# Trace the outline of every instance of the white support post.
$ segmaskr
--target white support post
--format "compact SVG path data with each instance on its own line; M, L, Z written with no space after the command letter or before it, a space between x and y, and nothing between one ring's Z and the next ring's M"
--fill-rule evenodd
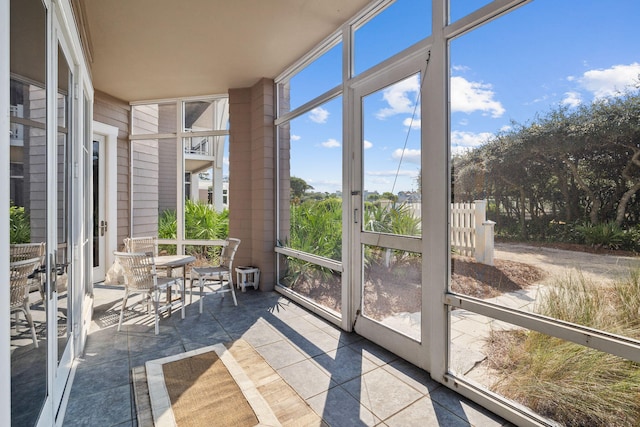
M494 230L495 222L486 220L486 212L487 200L474 200L475 210L474 218L475 236L475 248L474 252L476 261L488 265L493 266L494 262Z

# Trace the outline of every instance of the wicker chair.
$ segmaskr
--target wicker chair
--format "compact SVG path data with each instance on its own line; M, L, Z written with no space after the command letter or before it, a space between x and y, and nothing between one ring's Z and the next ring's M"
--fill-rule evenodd
M15 324L16 332L18 332L18 314L22 312L31 330L32 339L35 347L38 348L38 343L33 320L30 309L29 296L29 276L33 274L35 270L39 269L41 264L41 259L39 257L12 262L10 262L10 313L15 313Z
M147 311L148 313L152 301L154 306L155 334L159 334L159 319L160 313L171 309L173 304L172 298L174 285L179 288L181 301L181 313L183 320L185 313L185 294L183 282L181 278L174 278L158 277L154 262L154 257L148 253L142 252L114 252L117 261L122 267L125 280L125 293L123 297L122 305L117 330L120 331L128 298L132 295L137 294L143 294L143 302L147 302ZM166 299L161 306L162 293L166 293Z
M14 244L10 245L10 262L15 262L30 259L37 258L41 261L39 267L44 265L45 255L45 249L46 247L44 242L40 242L38 243L34 243ZM38 290L42 298L44 299L44 275L34 270L29 276L29 291Z
M158 257L158 246L157 237L129 237L124 239L125 251L128 252L137 252L152 253L154 257Z
M231 292L234 303L237 307L237 300L235 294L232 275L234 258L241 240L234 238L227 238L227 244L223 248L220 257L220 262L218 266L204 267L195 267L191 269L191 274L190 278L191 282L190 303L192 302L194 280L198 280L196 285L200 288L199 296L200 294L199 312L202 313L203 309L203 298L204 300L203 289L206 287L214 293L222 293Z

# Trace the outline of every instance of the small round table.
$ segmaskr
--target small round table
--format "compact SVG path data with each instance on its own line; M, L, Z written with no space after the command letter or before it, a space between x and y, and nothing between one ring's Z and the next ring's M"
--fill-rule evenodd
M235 268L237 276L237 287L241 288L242 292L245 292L245 287L252 285L254 289L258 289L259 282L260 272L259 268L250 266L240 266Z

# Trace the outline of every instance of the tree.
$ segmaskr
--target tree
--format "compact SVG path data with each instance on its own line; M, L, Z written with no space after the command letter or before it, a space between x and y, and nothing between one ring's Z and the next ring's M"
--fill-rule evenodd
M301 199L304 195L307 190L315 189L304 180L301 178L292 176L290 179L290 185L292 198Z

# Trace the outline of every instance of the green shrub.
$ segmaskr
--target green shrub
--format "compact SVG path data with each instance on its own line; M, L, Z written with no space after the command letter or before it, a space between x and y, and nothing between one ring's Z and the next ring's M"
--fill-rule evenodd
M576 231L583 237L585 243L597 248L621 249L625 241L625 234L621 227L614 222L605 222L607 223L593 224L586 224L576 227Z
M188 200L185 203L184 223L185 221L185 238L197 240L219 240L226 239L228 235L229 212L226 209L221 212L217 212L204 202ZM158 224L158 235L160 239L177 239L177 221L176 210L168 209L161 212ZM196 250L204 255L211 251L216 251L215 247L201 246ZM175 253L175 246L171 245L164 245L159 249L164 249L171 253ZM213 256L218 254L210 254Z
M25 208L20 206L15 206L11 200L10 209L10 243L13 244L29 243L31 238L30 221L29 215L25 212Z

